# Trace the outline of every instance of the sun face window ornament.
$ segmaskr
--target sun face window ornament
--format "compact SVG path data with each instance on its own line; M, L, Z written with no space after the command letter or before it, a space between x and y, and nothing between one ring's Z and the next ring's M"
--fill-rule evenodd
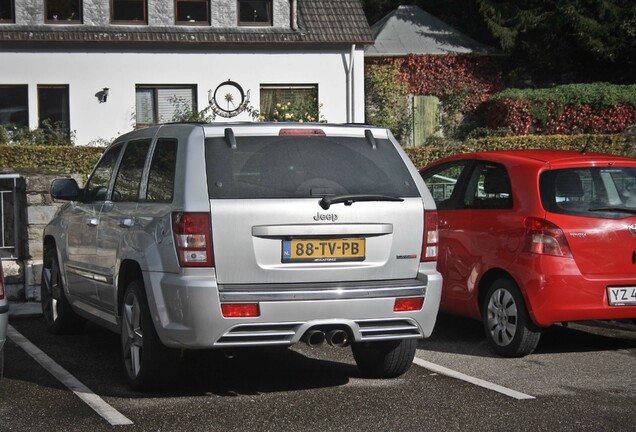
M245 111L249 103L250 91L245 92L239 84L229 79L219 85L218 85L214 91L209 90L208 94L210 106L216 115L226 118L234 117Z

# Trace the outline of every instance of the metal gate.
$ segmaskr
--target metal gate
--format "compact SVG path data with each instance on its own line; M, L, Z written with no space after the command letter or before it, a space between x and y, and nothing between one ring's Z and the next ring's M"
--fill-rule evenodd
M19 244L19 213L18 184L19 174L0 174L0 258L14 259L20 256L21 251Z

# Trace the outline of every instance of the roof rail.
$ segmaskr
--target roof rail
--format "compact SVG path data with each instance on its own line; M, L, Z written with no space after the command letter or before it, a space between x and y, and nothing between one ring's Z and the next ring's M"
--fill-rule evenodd
M231 148L232 150L236 150L237 146L236 139L234 134L233 129L228 127L229 128L225 128L224 132L226 141Z
M367 140L371 146L373 150L377 149L377 143L375 138L373 135L372 131L369 129L365 129L364 133Z

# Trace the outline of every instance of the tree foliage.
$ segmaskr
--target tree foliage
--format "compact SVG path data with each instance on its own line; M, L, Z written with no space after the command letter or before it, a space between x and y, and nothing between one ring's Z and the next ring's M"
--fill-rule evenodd
M504 51L513 55L527 64L533 64L541 71L551 73L581 73L580 66L585 65L592 68L588 73L594 74L596 68L609 64L624 65L634 60L636 32L636 3L632 0L517 0L513 2L505 0L476 0L482 18Z
M516 73L511 77L530 78L536 83L596 81L601 80L622 83L635 83L634 66L636 59L636 2L631 0L412 0L411 4L416 5L461 31L481 42L498 46L504 53L509 54L510 66ZM398 0L361 0L369 22L373 24L402 3Z

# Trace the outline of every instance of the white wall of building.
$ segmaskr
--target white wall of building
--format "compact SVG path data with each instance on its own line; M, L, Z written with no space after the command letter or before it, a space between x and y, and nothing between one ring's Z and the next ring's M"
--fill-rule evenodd
M355 48L352 84L352 115L347 116L347 75L351 54L351 46L339 50L318 50L262 52L239 52L221 51L212 53L192 52L123 53L119 52L1 52L0 84L6 85L15 84L28 85L29 97L29 122L31 129L38 126L37 86L49 84L69 85L70 127L76 134L76 144L84 145L98 138L109 140L132 129L135 122L135 86L141 84L195 84L197 88L198 110L208 105L208 90L213 90L221 83L230 79L240 84L245 91L250 91L250 104L258 110L260 105L259 88L261 84L318 84L322 117L331 122L364 122L364 63L362 47ZM107 103L100 103L94 95L105 87L110 88ZM231 121L250 121L250 117L245 113L231 119ZM216 121L228 121L218 116Z

